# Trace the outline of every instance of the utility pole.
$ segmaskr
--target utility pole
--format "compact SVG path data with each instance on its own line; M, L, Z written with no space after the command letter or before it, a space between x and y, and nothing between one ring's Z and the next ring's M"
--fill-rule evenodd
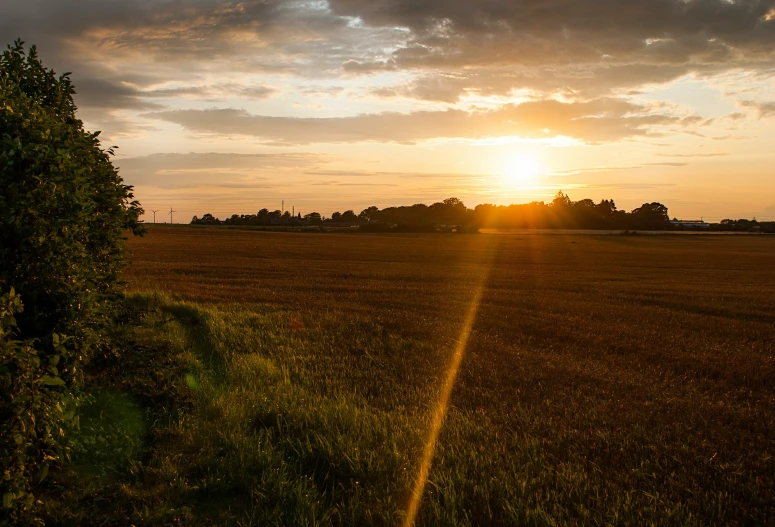
M156 223L155 216L156 212L158 212L158 210L152 210L153 214L153 221L154 225Z
M284 201L283 199L281 207L282 211L281 211L283 215L284 213Z
M174 223L173 222L173 212L177 212L173 210L172 206L170 206L170 210L169 214L170 218L170 224Z

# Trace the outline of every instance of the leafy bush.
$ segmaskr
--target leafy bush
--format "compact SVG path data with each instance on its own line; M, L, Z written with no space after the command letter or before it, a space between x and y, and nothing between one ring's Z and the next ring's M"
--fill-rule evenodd
M2 391L0 435L3 474L2 487L4 515L29 509L31 502L30 481L45 475L50 463L60 460L65 449L64 432L65 408L77 399L77 389L83 365L96 348L105 343L120 289L119 274L123 265L123 233L128 229L139 235L143 229L138 219L142 210L110 161L113 149L102 149L97 133L87 132L75 115L74 90L67 73L59 76L41 64L34 46L25 52L24 43L18 40L0 56L0 253L0 287L14 291L3 298L2 361L0 368ZM13 341L12 334L20 334L28 341ZM22 312L19 297L23 298L27 308Z
M3 514L0 518L0 524L22 520L30 522L33 497L30 488L31 481L42 481L47 475L50 462L58 460L64 452L63 440L63 423L74 419L73 407L63 396L64 381L59 377L58 364L67 353L66 342L70 340L53 333L51 354L43 355L33 347L34 341L15 340L16 324L15 315L24 310L19 296L11 289L10 293L4 294L0 299L0 424L0 468L2 472L2 504Z
M63 332L84 343L101 324L109 319L110 300L117 291L118 276L123 264L123 233L127 228L139 233L142 227L137 218L143 211L133 198L131 186L124 185L110 158L114 150L101 148L98 133L85 132L81 121L75 117L74 90L67 73L58 77L38 60L34 45L26 55L22 42L18 41L5 51L0 59L0 237L0 282L15 288L28 307L18 321L23 335L49 341L53 332ZM62 368L63 377L69 384L76 372L70 363Z

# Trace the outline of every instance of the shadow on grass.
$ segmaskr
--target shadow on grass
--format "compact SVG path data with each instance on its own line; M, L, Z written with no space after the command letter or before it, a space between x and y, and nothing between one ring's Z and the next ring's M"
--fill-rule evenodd
M167 304L160 307L163 312L172 315L178 322L185 335L186 342L189 348L218 385L222 387L226 383L227 366L223 355L219 351L208 326L208 315L195 307L183 304ZM199 379L192 373L188 373L185 378L190 389L198 389Z

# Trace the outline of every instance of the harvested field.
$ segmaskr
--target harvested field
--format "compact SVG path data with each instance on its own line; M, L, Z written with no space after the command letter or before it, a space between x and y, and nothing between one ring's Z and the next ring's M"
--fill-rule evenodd
M775 520L775 238L763 236L473 235L393 235L282 233L153 226L145 238L128 241L133 262L125 275L133 291L161 290L174 298L223 315L220 340L278 328L274 340L258 336L240 353L256 353L284 371L315 400L345 400L357 408L396 420L393 443L400 477L387 468L364 489L357 490L356 475L369 481L369 468L350 466L334 456L326 465L287 457L320 493L319 523L394 523L401 518L419 462L428 421L462 329L466 312L481 287L480 298L417 521L426 524L594 524L767 524ZM285 429L290 434L305 434L302 425ZM276 410L293 423L293 411ZM324 427L315 434L335 434Z

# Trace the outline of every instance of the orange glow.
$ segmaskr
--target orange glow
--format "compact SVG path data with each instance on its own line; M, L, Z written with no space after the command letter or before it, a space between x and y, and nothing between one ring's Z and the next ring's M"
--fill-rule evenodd
M516 187L528 187L537 184L542 172L542 167L538 160L529 154L517 154L510 158L504 171L504 186L511 188Z

